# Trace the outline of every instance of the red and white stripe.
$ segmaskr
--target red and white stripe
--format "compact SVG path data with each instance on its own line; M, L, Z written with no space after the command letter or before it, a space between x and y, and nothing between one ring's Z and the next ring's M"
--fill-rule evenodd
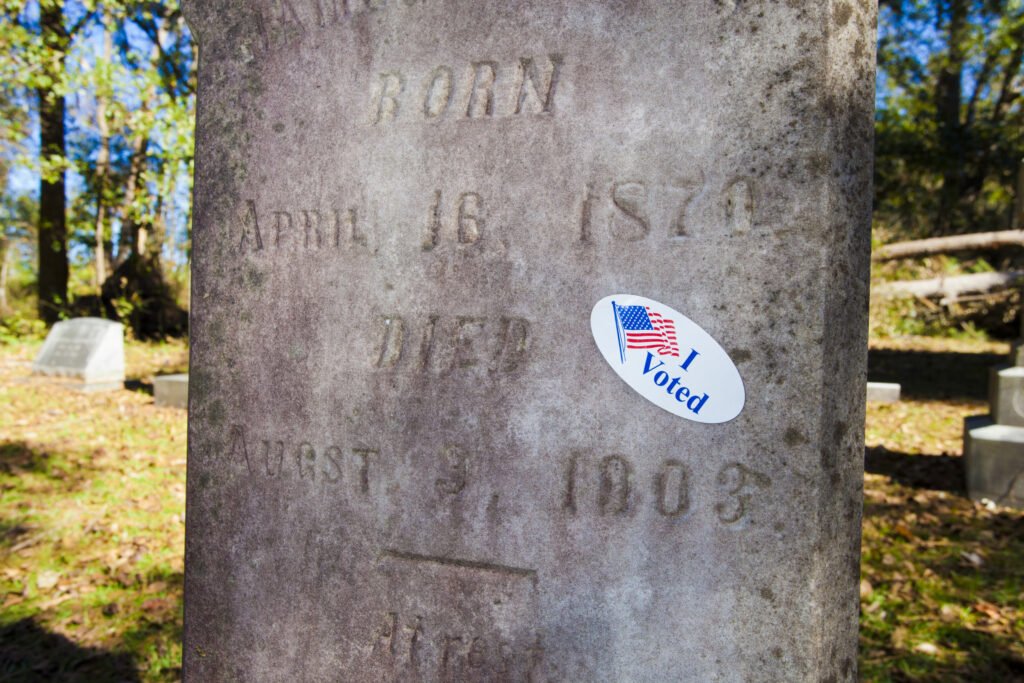
M647 312L654 330L630 330L625 332L627 348L632 349L646 349L655 350L659 355L676 357L680 356L675 327L673 321L666 318L646 307Z

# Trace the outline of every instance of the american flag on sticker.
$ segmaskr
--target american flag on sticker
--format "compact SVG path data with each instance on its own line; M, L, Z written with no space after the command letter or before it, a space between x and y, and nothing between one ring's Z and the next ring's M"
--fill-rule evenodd
M651 350L662 356L680 357L674 322L648 307L639 305L621 306L612 302L619 339L620 353L621 360L624 364L626 349L642 349Z

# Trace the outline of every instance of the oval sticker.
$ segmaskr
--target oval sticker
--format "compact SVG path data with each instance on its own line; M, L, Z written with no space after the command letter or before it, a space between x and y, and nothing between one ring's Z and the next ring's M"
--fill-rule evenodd
M606 297L596 304L591 315L592 334L602 355L620 377L644 398L677 416L703 423L722 423L735 418L742 410L745 400L744 386L738 371L726 352L710 335L690 319L666 305L640 296L620 294Z

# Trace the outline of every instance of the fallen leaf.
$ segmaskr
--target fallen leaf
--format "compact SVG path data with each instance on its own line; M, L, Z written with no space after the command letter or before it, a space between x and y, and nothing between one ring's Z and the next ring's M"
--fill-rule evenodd
M914 651L931 656L935 656L939 654L939 648L934 644L927 642L923 642L914 647Z
M1002 616L999 608L994 604L983 601L977 601L972 607L972 609L994 620L999 620Z
M948 604L943 604L939 611L939 614L942 621L948 623L957 622L960 618L960 613L958 609Z
M860 583L860 597L863 599L870 597L873 592L873 587L871 583L866 579L862 579Z
M36 579L36 585L41 590L49 590L56 586L60 578L60 574L55 571L44 571L39 574Z
M982 567L984 564L984 559L978 554L973 552L962 551L959 556L973 567L978 568Z

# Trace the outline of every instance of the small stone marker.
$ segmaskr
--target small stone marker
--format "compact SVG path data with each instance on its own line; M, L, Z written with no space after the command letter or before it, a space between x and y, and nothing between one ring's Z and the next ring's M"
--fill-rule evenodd
M121 388L125 380L124 335L123 324L98 318L77 318L58 322L53 326L33 364L33 373L82 380L77 387L85 392Z
M197 126L184 677L190 681L856 681L874 54L874 4L847 2L476 0L191 0L183 7L202 48ZM700 376L709 358L738 377ZM606 315L590 326L596 304L611 296Z
M964 463L968 495L974 500L989 500L1001 505L1024 509L1024 353L1024 316L1022 316L1022 336L1012 344L1009 356L1010 364L991 368L989 378L990 415L966 418L964 429Z
M188 374L173 374L171 375L156 376L153 383L155 404L159 406L188 409Z
M897 383L873 382L867 382L867 401L872 402L894 403L899 402L901 393L901 385Z

